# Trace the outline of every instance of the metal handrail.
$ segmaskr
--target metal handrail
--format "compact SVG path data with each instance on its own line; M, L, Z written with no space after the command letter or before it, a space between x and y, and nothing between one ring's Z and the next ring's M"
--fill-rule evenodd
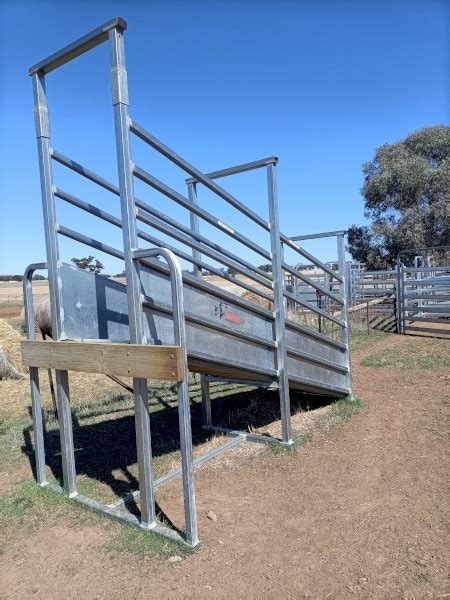
M269 165L278 164L278 157L267 157L259 160L234 166L229 168L223 169L217 171L211 172L204 174L210 179L216 179L241 173L246 172L264 167ZM196 183L200 183L198 179L194 177L184 180L187 185Z
M33 75L37 73L46 74L52 71L95 47L103 42L108 40L109 32L114 29L125 31L127 27L127 23L123 18L116 17L101 26L55 53L36 64L29 69L29 75Z
M174 341L181 349L184 377L177 385L179 426L183 483L186 536L188 541L194 546L198 543L197 520L195 505L191 423L189 393L186 330L184 310L182 272L175 254L166 248L152 248L148 249L132 251L132 260L140 262L144 259L163 257L169 266L171 286L174 330Z
M39 372L37 367L29 366L29 373L32 407L32 416L35 446L35 461L36 477L37 483L41 486L46 485L47 479L45 469L45 453L42 414L42 407L39 389ZM35 340L36 336L35 330L36 326L32 290L32 279L33 275L36 270L47 270L47 262L29 264L25 271L23 278L23 291L27 340Z

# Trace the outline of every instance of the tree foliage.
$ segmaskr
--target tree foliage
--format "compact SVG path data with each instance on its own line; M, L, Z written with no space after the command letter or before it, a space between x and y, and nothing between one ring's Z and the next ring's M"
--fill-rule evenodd
M372 223L368 226L352 225L348 231L348 249L354 259L364 263L371 269L387 268L394 265L398 252L412 248L440 246L449 243L448 221L450 202L449 188L450 166L450 126L439 125L414 131L403 140L393 144L386 144L376 149L374 160L363 164L364 184L362 191L365 201L365 215Z
M72 258L71 260L78 268L82 269L98 274L104 269L104 265L97 259L96 260L94 256L90 255L88 257L80 258Z

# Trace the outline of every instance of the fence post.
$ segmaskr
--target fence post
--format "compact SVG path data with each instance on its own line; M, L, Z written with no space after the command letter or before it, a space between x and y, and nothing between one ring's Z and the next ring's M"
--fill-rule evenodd
M339 274L343 280L340 286L340 296L342 301L341 314L341 319L344 323L342 330L342 341L346 346L346 365L348 369L347 378L347 386L350 391L350 397L352 397L351 359L350 348L349 321L348 317L347 294L346 278L345 257L344 234L339 234L337 237L337 244L338 262Z
M369 313L369 300L367 300L366 309L366 313L367 331L368 336L370 333Z
M276 168L275 164L269 164L267 170L270 234L272 267L275 328L276 357L278 376L282 429L282 439L285 444L292 444L290 416L290 403L288 375L286 361L285 318L284 289L282 262L282 253L280 236L278 206Z
M402 301L402 283L401 264L401 260L399 255L397 258L396 271L397 269L396 301L396 309L397 331L398 335L403 333L402 328L402 311L401 307Z

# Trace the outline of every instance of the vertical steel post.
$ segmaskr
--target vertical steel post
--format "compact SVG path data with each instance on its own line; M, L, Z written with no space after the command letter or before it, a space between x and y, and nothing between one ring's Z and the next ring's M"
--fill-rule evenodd
M278 208L278 198L276 172L276 167L273 163L267 166L267 175L270 233L272 267L275 327L276 358L278 375L282 429L282 439L285 444L292 444L290 414L290 403L288 373L286 363L285 317L284 300L284 287L282 263L282 253L280 235Z
M202 407L202 415L203 425L208 428L212 426L212 411L210 393L210 385L205 375L201 375L201 385Z
M132 253L137 265L142 258L163 256L169 265L170 273L175 345L180 346L182 352L183 374L182 380L177 383L179 425L183 486L184 506L186 530L186 540L189 545L194 546L198 544L197 520L196 511L193 466L191 422L189 390L186 333L184 309L182 272L178 260L172 251L164 248L149 248Z
M396 296L396 306L397 328L397 333L399 334L403 333L402 330L402 284L401 263L401 259L398 255L397 260L396 271L397 269L396 278L397 283Z
M208 427L212 426L210 390L209 382L203 373L200 376L201 388L203 425ZM191 203L198 206L197 191L197 184L194 182L188 184L188 196ZM193 233L199 233L199 216L191 211L190 214L190 228ZM202 272L198 265L194 263L193 266L193 271L194 275L200 278L202 277ZM200 261L202 254L197 250L192 248L192 254L193 258Z
M43 430L42 410L39 377L39 371L37 367L29 367L29 372L32 407L32 416L34 436L36 479L38 484L42 486L47 483L45 468L45 452ZM46 263L31 264L25 271L23 281L23 289L26 329L27 331L27 339L31 340L35 340L36 336L35 331L35 317L32 292L32 281L33 273L39 269L46 269Z
M172 279L172 303L174 322L174 338L175 344L180 346L182 351L184 371L184 379L177 384L180 442L182 469L184 504L186 534L186 540L189 545L194 546L198 544L197 518L196 510L193 465L191 420L190 407L187 352L183 291L183 283L181 270L175 255L166 249L163 256L170 257L169 263ZM164 252L159 248L160 253Z
M345 258L344 233L337 236L337 244L338 262L339 274L343 279L342 283L340 286L340 296L342 301L341 312L341 319L344 323L342 330L342 341L346 346L346 365L348 369L347 377L347 386L350 390L350 397L352 397L351 357L350 350L349 320L348 316L347 293L346 281Z
M196 205L198 204L197 195L197 183L188 183L188 196L189 200L192 204ZM199 232L199 219L198 215L190 211L190 227L192 232L198 234ZM197 249L192 249L192 254L193 258L200 261L201 259L201 254ZM193 272L195 276L201 276L201 270L198 265L194 263L193 266Z
M38 72L32 75L33 89L35 122L38 150L45 235L46 245L53 339L58 340L64 337L64 311L62 305L62 292L59 274L60 261L56 225L56 216L51 163L50 134L48 111L45 84L45 77L43 73ZM65 492L71 496L76 494L76 479L72 419L69 398L68 372L56 370L56 385L61 447L62 466L64 487Z
M125 268L126 272L130 338L130 342L141 344L147 341L144 337L141 291L138 261L133 260L132 252L138 249L138 243L135 213L136 213L129 134L128 99L128 90L124 51L123 30L116 28L109 31L112 95L114 116L122 222ZM150 423L148 408L148 388L146 379L133 378L135 413L136 443L139 477L139 486L141 505L141 525L149 528L155 526L156 522L153 483Z

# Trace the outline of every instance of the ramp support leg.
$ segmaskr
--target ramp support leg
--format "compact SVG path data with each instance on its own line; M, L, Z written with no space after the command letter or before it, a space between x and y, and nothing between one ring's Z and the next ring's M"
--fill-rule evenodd
M275 326L276 356L278 375L281 414L282 426L282 439L285 444L292 444L290 416L290 401L288 376L286 362L285 317L283 272L282 265L280 231L279 226L276 169L275 164L269 164L267 168L268 198L269 202L270 237L271 245Z
M202 404L202 408L203 426L208 427L212 427L212 413L211 406L210 389L210 385L208 380L205 375L201 375L201 388Z
M146 258L156 258L160 256L164 258L169 266L170 274L174 328L174 343L181 348L183 365L183 379L177 383L179 426L184 503L186 542L193 547L199 543L198 534L195 496L191 422L188 376L188 368L186 344L186 335L183 294L183 283L181 270L178 260L171 250L163 248L152 248L143 250L132 251L130 255L139 269L139 261Z
M143 325L139 265L133 260L132 253L138 246L132 167L129 135L128 94L127 77L125 63L123 31L112 29L109 33L111 69L112 99L114 113L116 141L123 234L124 258L127 277L127 288L130 336L131 343L145 344ZM148 388L146 379L134 378L133 383L135 411L136 442L139 476L139 485L141 504L141 520L143 527L154 528L156 523L153 482L150 422L148 407Z
M36 479L38 484L42 486L46 485L47 481L45 469L45 453L43 429L41 397L40 393L39 370L35 367L30 367L29 372L32 406L32 414L34 438ZM35 270L48 268L46 263L31 264L25 271L23 279L23 289L26 327L27 333L27 339L32 340L36 339L35 328L35 320L32 290L32 278Z
M38 148L42 201L46 242L50 299L52 323L52 335L55 340L60 340L64 335L64 312L62 308L62 295L61 280L59 276L60 263L57 230L50 143L50 130L45 82L45 74L39 71L33 74L33 89L35 113L35 123ZM76 482L72 422L69 396L68 371L56 371L56 385L61 445L62 466L65 492L71 496L76 495Z

